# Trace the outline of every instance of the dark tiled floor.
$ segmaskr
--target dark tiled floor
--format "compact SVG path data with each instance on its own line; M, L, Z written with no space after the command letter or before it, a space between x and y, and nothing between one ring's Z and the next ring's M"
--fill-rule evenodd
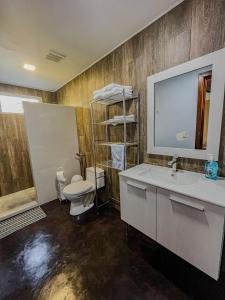
M218 283L208 277L151 241L145 241L142 236L133 230L130 231L130 236L128 244L124 236L124 226L119 217L118 213L112 210L107 210L99 218L93 217L83 224L76 224L69 214L68 205L60 205L56 200L43 207L48 216L44 219L23 229L0 241L0 299L14 299L85 300L92 300L111 299L120 300L181 299L225 299L225 281L224 276Z

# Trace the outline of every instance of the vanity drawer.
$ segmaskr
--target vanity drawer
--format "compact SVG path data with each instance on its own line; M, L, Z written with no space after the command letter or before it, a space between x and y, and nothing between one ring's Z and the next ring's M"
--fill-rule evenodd
M190 263L206 273L215 279L218 279L219 275L223 236L224 215L219 212L218 208L193 198L185 196L159 188L157 188L157 241L164 246Z
M141 232L155 240L156 238L156 188L150 185L131 179L123 177L120 177L120 195L121 215L121 219Z

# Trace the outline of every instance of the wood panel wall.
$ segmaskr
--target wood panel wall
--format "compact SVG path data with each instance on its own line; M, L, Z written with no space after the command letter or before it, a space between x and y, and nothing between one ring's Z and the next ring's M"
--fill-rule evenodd
M28 96L32 96L41 97L43 102L46 103L57 103L56 94L52 92L44 91L36 89L29 88L12 85L0 83L0 93L6 93L18 95Z
M29 156L27 140L24 123L24 118L22 114L16 114L0 113L0 196L2 196L25 189L33 186L33 183L31 171Z
M93 90L100 88L112 82L123 84L130 84L139 89L141 96L141 162L166 165L170 157L153 155L146 154L146 80L148 76L187 61L219 49L225 47L225 0L186 0L115 50L90 68L57 91L57 95L58 103L77 107L78 131L80 146L80 151L85 153L89 163L91 160L91 132L89 108L89 102L91 101ZM203 161L191 159L180 159L180 168L197 171L203 171ZM225 110L221 140L220 155L220 162L225 164ZM117 196L119 191L118 186L118 181L115 175L113 185ZM222 175L225 175L225 169L222 167Z
M22 114L0 113L0 196L1 196L16 192L33 186L33 182L28 149L27 139L24 122L24 117ZM0 92L18 95L35 96L42 97L42 101L48 103L56 103L55 93L10 85L0 83Z

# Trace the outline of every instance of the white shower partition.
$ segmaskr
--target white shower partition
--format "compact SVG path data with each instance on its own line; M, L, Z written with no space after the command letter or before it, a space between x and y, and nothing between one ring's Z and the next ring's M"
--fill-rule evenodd
M24 104L24 109L25 123L27 132L31 163L34 181L37 192L38 202L41 204L48 202L57 198L57 194L55 184L56 172L60 170L64 171L66 176L69 180L75 174L80 174L80 167L79 163L75 158L75 154L79 151L75 110L74 108L55 104L28 103L28 102Z

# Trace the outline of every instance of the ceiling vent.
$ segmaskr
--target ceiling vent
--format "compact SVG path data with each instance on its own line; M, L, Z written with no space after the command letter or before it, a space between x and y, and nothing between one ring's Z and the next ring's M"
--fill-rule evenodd
M67 56L54 50L52 50L50 49L48 54L46 55L46 59L50 60L54 62L59 62Z

